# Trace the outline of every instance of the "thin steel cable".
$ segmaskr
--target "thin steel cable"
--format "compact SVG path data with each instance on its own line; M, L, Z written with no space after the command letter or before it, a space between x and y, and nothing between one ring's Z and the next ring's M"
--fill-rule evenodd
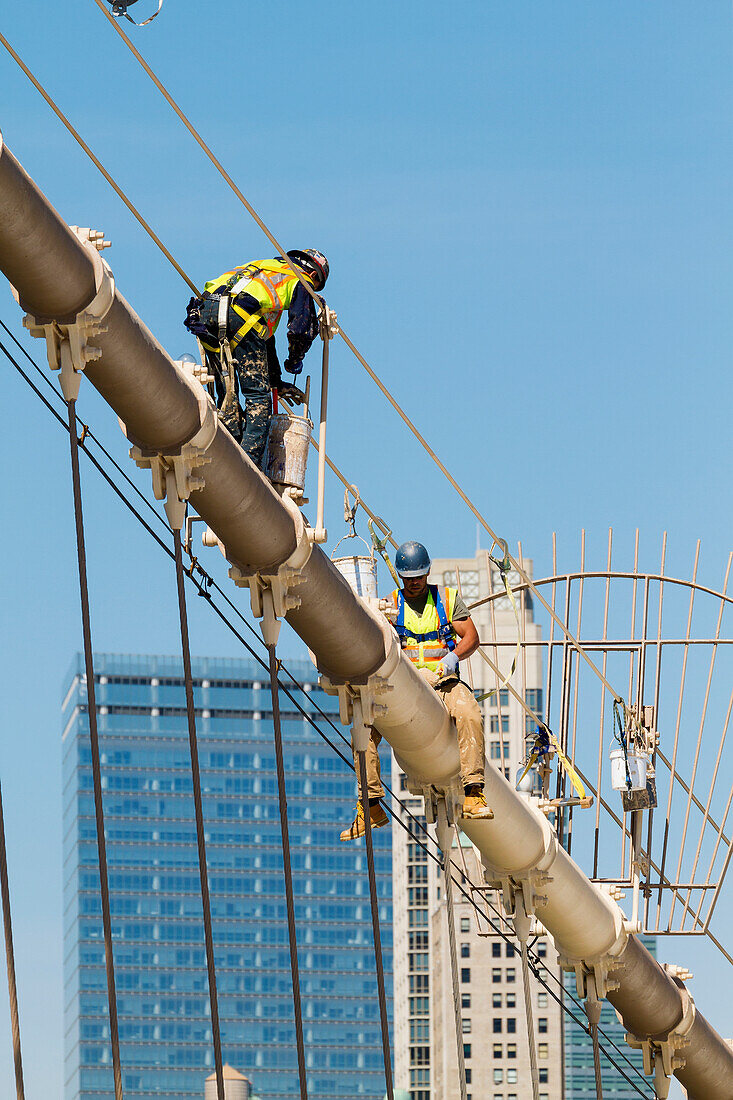
M278 251L306 291L319 307L323 301L304 276L303 272L288 258L287 252L250 203L229 174L119 24L100 0L94 0L95 4L125 43L130 51L213 165L268 239ZM497 545L501 540L452 475L355 345L339 324L338 333L384 396L484 529ZM593 662L582 646L563 623L513 556L507 555L510 563L564 633L567 639L616 700L621 700L620 696Z
M9 999L16 1091L17 1100L25 1100L18 1002L10 900L4 818L2 798L2 789L0 783L0 889L2 896L2 903Z
M111 924L109 890L98 731L88 587L79 459L79 447L76 432L75 400L67 402L76 538L85 666L87 686L87 707L89 720L98 857L105 952L105 959L114 1083L115 1100L123 1100L117 1004Z
M196 588L199 595L206 599L214 612L250 654L264 669L268 667L211 597L210 592L197 581L193 574L194 567L221 594L254 636L258 637L254 629L213 580L194 559L190 570L185 575ZM549 971L544 971L560 987L561 995L556 994L539 972L545 969L541 960L530 953L530 965L537 980L568 1016L588 1034L590 1029L562 1000L562 994L566 995L582 1010L582 1003L565 987L557 976ZM173 552L153 530L96 459L83 445L82 450L121 500L169 557L173 558ZM309 713L298 702L286 686L279 680L280 688L318 735L340 758L354 772L354 765L327 737ZM38 389L1 341L0 348L22 377L64 429L68 432L68 425ZM505 942L512 943L512 938L498 925L483 913L475 900L463 887L459 879L452 876L452 881L464 898L472 907ZM385 809L392 818L437 865L441 867L441 860L425 843L418 839L396 811L387 805ZM281 669L287 672L295 686L304 694L343 741L349 743L326 713L322 711L286 667L281 664ZM384 784L393 799L428 839L432 839L425 825ZM637 1076L647 1085L645 1078L627 1056L603 1030L599 1029L604 1038ZM604 1056L639 1095L646 1096L602 1046ZM487 898L487 905L501 921L501 914ZM454 869L461 875L460 868L453 864ZM37 370L45 377L34 362ZM55 396L59 396L52 386Z
M528 1046L532 1089L533 1100L539 1100L539 1078L537 1060L537 1052L535 1040L534 1025L529 969L528 948L526 940L520 940L521 956L521 966L524 996Z
M461 1100L467 1100L467 1095L461 1002L458 975L458 962L456 942L454 908L452 887L453 877L450 871L452 863L450 856L450 849L446 846L447 850L443 855L443 870L446 901L446 914L448 926L448 934L454 1013L454 1021L458 1067L459 1084Z
M299 1082L301 1100L307 1100L307 1080L303 1034L302 1013L294 903L294 897L287 811L287 801L278 684L278 664L275 645L268 645L269 666L278 792L286 901L287 922L292 983Z
M593 1050L593 1057L596 1093L597 1100L603 1100L603 1090L598 1031L598 1023L591 1023L590 1027Z
M368 796L368 782L366 756L366 750L359 750L357 754L359 766L362 811L364 815L366 848L372 924L377 981L383 1054L387 1094L387 1100L394 1100L394 1092L392 1072L388 1014L387 1009L379 913L379 903L377 890L370 808Z
M102 164L49 94L22 60L4 36L0 32L0 42L18 65L67 130L83 150L141 226L157 246L195 295L199 294L197 287L178 263L149 224Z
M217 1093L217 1100L225 1100L220 1024L207 863L200 773L190 648L180 530L173 530L176 581L180 627L193 791L201 894L203 917L211 1018Z

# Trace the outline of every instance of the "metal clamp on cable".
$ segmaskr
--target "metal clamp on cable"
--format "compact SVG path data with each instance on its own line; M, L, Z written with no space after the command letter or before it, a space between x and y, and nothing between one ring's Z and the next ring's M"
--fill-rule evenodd
M285 617L288 611L297 609L301 603L300 596L290 594L290 589L302 582L302 571L309 559L313 549L312 529L307 527L302 513L287 492L281 499L292 515L295 525L296 547L292 554L280 565L275 573L264 574L255 570L249 571L234 565L229 569L229 576L238 587L249 587L252 611L255 618L262 619L261 629L266 645L271 646L276 644L280 629L280 620Z
M175 361L177 365L192 381L199 407L200 426L197 432L174 453L170 454L149 451L131 437L124 424L120 421L122 429L133 444L130 450L130 456L140 468L151 470L154 496L158 500L164 500L166 513L171 529L180 531L184 523L186 503L192 492L203 489L205 482L201 476L194 476L193 471L211 461L207 453L215 437L218 423L218 412L205 387L210 378L205 367L187 359Z
M595 995L598 999L605 999L608 993L620 988L620 982L611 977L612 971L623 969L625 964L614 955L607 953L595 959L583 959L571 958L559 952L558 963L562 970L574 973L578 998L584 1000ZM629 936L622 922L619 938L614 946L620 945L620 954ZM591 989L589 979L592 975L593 981L593 989Z
M23 317L23 324L34 338L45 338L49 368L60 371L60 384L66 402L77 400L80 385L80 376L87 364L101 357L101 350L90 343L91 339L107 331L103 322L114 300L115 288L114 278L109 267L99 254L101 250L110 246L110 242L105 240L103 232L75 226L70 226L88 252L94 268L95 296L85 308L72 318L61 320L39 317L28 313ZM21 305L19 296L14 289L14 295Z
M654 1077L655 1090L658 1100L666 1100L669 1094L672 1076L675 1071L684 1067L686 1060L681 1052L689 1043L688 1037L696 1017L696 1008L693 998L680 979L668 972L679 989L682 1006L682 1017L678 1025L665 1036L656 1036L640 1039L627 1032L626 1041L632 1048L641 1050L643 1055L643 1067L645 1075Z

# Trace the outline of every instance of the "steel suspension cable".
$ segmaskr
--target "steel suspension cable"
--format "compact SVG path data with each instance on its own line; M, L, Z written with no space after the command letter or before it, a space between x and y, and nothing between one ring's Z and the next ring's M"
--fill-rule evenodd
M539 1080L537 1060L537 1052L535 1039L529 968L528 949L527 942L520 939L522 979L525 1005L525 1011L531 1078L533 1100L539 1100Z
M461 1100L467 1100L467 1092L465 1058L463 1039L462 1007L459 986L457 953L453 896L453 878L451 871L450 844L446 843L442 864L446 902L446 916L448 928L448 935L454 1014L454 1022L459 1083ZM453 838L450 829L446 824L446 837Z
M0 890L2 897L2 904L10 1012L16 1092L17 1100L25 1100L21 1043L13 939L4 818L2 798L2 789L0 783Z
M207 865L204 823L192 672L180 530L174 529L173 534L176 578L186 702L196 828L198 858L206 954L217 1094L217 1100L225 1100L221 1038L210 900Z
M111 924L110 905L99 744L87 573L85 542L79 461L79 446L76 431L75 399L67 403L78 568L87 692L87 707L89 722L97 844L105 953L105 959L115 1100L123 1100L117 1004Z
M210 592L199 584L193 575L194 564L209 585L215 588L254 636L259 638L255 630L209 574L193 558L191 571L186 570L186 576L195 586L199 595L205 598L215 613L250 654L265 669L269 668L212 599ZM153 530L92 454L82 444L82 449L98 471L122 501L168 556L173 557L173 552ZM279 680L280 688L318 735L353 772L354 766L342 752L329 740L310 714L300 705L286 686ZM583 1030L590 1034L590 1027L576 1016L540 975L541 960L530 955L530 964L538 981L566 1014ZM4 345L0 341L0 349L64 429L68 431L68 425L33 383ZM482 912L474 898L465 890L458 879L452 876L452 881L464 898L481 917L487 920L493 931L508 943L512 943L512 937ZM415 836L410 827L391 806L385 806L386 811L393 819L437 865L441 867L441 860L426 844ZM648 1084L643 1075L611 1038L599 1027L599 1032L644 1084ZM432 839L425 824L398 800L392 791L384 784L392 797L428 840ZM603 1055L639 1095L645 1095L602 1045ZM350 743L327 715L309 695L309 700L344 743ZM558 976L546 971L578 1007L583 1009L583 1005L569 990L565 990ZM59 397L57 392L45 375L21 346L24 353L54 392ZM305 694L304 688L281 662L281 668L288 673L294 686ZM96 441L103 452L128 481L130 480L100 443ZM146 499L142 497L168 531L168 526ZM501 919L501 914L487 898L487 906ZM455 865L451 864L460 876L464 873ZM137 486L130 482L136 493L141 495Z
M278 792L286 903L286 907L296 1040L299 1083L301 1100L307 1100L307 1080L303 1033L302 1012L294 902L287 808L287 802L278 683L278 663L276 655L276 645L267 645L268 654Z
M387 1100L394 1100L394 1092L392 1072L388 1014L387 1009L379 913L379 905L374 858L371 813L368 796L368 784L366 751L361 749L357 753L361 790L361 803L364 816L366 848L372 924L379 1004L382 1045L387 1093Z

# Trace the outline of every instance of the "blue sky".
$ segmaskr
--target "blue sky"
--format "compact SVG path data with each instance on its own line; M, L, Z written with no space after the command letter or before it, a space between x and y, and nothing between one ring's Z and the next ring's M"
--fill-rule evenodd
M329 300L346 329L498 531L534 559L537 575L549 573L551 536L557 530L562 569L576 566L581 526L598 554L611 524L630 557L634 528L641 528L642 561L656 569L662 530L669 531L670 571L689 577L696 539L702 538L701 579L719 587L733 533L728 469L733 269L732 169L733 15L730 3L596 1L419 3L285 5L264 10L225 0L214 6L167 0L159 20L133 37L266 221L292 247L320 247L332 261ZM8 367L2 374L7 418L2 431L4 554L3 738L0 750L15 905L29 1091L60 1095L60 684L80 639L66 440ZM196 282L272 250L142 73L93 3L51 4L47 0L6 13L2 29ZM68 221L103 228L114 247L107 254L121 289L170 352L193 350L181 324L188 291L7 56L0 77L3 138ZM400 538L420 537L436 555L472 553L476 524L340 342L333 350L329 451ZM104 650L177 652L171 570L91 473L85 481L95 645ZM717 962L701 945L674 943L675 962L693 958L699 1003L722 1032L733 1034L731 1008L711 985ZM235 655L235 642L195 603L191 609L194 652ZM79 409L121 460L126 450L111 412L85 387ZM22 339L19 314L5 282L0 280L0 315ZM331 486L328 519L336 538L342 533L340 490ZM0 1046L1 1079L10 1075L7 1044ZM40 363L43 347L24 341Z

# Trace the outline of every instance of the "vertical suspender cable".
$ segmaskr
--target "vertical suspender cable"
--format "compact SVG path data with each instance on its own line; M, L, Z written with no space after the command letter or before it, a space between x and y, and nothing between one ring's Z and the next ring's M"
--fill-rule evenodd
M294 1011L299 1081L301 1100L307 1100L307 1081L303 1033L301 1000L294 905L294 899L287 813L287 804L278 685L278 666L275 644L267 644L269 665L279 803L287 918Z
M0 785L0 890L2 894L2 903L11 1023L15 1074L17 1100L25 1100L24 1084L15 967L9 890L2 795L2 790Z
M86 679L98 855L106 970L115 1100L123 1100L119 1037L107 863L96 703L85 545L79 463L79 446L76 431L76 400L72 399L67 402L78 565Z
M207 865L198 750L188 627L180 530L174 529L174 548L184 675L195 813L200 881L206 952L217 1092L217 1100L225 1100L220 1024L219 1016Z
M537 1060L537 1053L535 1040L533 1014L529 971L528 950L526 939L522 939L520 943L521 949L521 962L527 1032L533 1100L539 1100L539 1082Z
M459 1081L461 1100L467 1100L461 1003L458 976L458 964L456 944L450 851L450 844L443 852L443 863L444 885L446 900L446 912L447 920L454 1009L456 1044L459 1075Z
M586 997L584 1005L589 1022L589 1028L592 1041L594 1070L597 1100L602 1100L603 1095L599 1040L599 1026L602 1006L597 994L595 979L594 975L588 974L586 978Z
M381 1028L387 1095L387 1100L393 1100L394 1092L391 1061L390 1042L385 986L379 915L370 809L368 797L368 786L366 752L360 749L357 753L359 767L362 809L364 814L366 847L373 933Z

